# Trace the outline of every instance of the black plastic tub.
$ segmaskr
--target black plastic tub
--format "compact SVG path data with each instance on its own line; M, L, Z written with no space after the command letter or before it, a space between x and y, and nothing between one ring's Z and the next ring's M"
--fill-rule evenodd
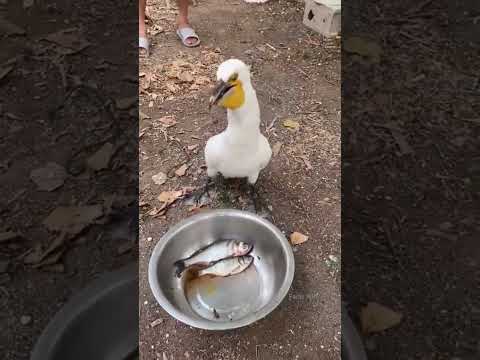
M79 294L70 300L55 316L42 333L35 346L30 360L129 360L138 359L138 323L139 319L138 308L138 266L135 264L105 275L95 281Z

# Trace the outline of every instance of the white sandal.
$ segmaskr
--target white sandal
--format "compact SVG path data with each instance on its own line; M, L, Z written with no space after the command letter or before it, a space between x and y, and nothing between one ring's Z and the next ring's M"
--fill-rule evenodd
M195 32L191 27L185 27L177 30L177 34L184 46L191 48L196 47L200 44L200 40L198 36ZM187 39L190 39L188 38L193 38L197 41L192 44L187 43Z
M145 49L146 53L147 58L149 55L149 49L150 45L148 39L145 37L139 37L139 48Z

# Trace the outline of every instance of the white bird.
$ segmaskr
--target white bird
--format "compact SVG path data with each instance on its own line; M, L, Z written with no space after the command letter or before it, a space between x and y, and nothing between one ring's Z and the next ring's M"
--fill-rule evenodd
M217 85L210 100L210 106L217 105L227 109L227 116L228 124L226 129L208 140L205 149L205 156L208 177L214 177L219 173L225 178L247 178L248 182L252 187L257 181L260 171L268 165L272 155L272 151L268 139L260 132L260 111L256 93L251 83L250 72L250 67L238 59L230 59L220 65L217 72Z

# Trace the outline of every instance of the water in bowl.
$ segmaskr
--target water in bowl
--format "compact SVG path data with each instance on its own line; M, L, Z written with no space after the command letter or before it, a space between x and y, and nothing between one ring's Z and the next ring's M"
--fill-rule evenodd
M214 277L204 276L188 281L185 286L185 295L193 311L203 318L213 321L222 322L233 321L238 320L258 310L261 304L261 297L262 281L254 262L249 268L238 274L226 277Z

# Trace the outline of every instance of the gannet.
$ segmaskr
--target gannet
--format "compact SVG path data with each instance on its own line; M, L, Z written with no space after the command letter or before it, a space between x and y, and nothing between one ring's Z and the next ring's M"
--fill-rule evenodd
M214 178L219 173L225 178L246 178L251 187L253 193L260 171L268 165L272 155L272 151L268 139L260 132L260 109L256 94L251 82L250 67L238 59L230 59L219 65L217 72L217 83L209 102L210 107L216 105L226 109L228 125L224 131L211 137L207 142L204 155L207 167L207 174L209 178Z

